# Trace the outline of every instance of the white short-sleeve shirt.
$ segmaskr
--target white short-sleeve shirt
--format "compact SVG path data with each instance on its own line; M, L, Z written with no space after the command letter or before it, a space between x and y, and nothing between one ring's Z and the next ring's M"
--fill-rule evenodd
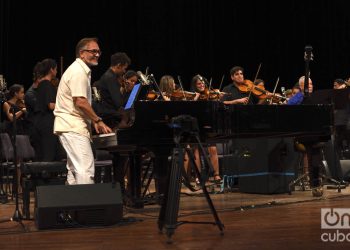
M65 132L74 132L90 138L91 132L91 120L74 104L73 97L85 97L91 105L91 89L90 85L91 79L91 70L81 59L77 58L68 68L64 73L59 84L56 99L56 103L54 111L55 118L54 127L54 133L57 134Z

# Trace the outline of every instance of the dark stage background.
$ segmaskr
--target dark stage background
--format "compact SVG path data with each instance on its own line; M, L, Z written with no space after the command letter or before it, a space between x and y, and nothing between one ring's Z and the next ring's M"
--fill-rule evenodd
M229 83L229 71L232 66L239 65L244 66L246 78L253 80L259 64L263 63L258 77L266 80L268 90L272 91L276 78L280 77L280 86L291 87L305 71L304 46L309 45L313 46L314 60L310 64L311 76L316 89L331 88L334 78L344 78L350 76L350 28L349 1L332 0L306 1L295 0L277 1L192 0L162 1L147 0L141 1L134 0L62 1L34 1L0 0L0 30L1 34L0 57L0 74L4 75L9 85L16 83L24 84L27 89L31 85L32 67L38 61L48 57L55 58L58 63L63 55L64 69L72 63L76 44L79 39L92 36L99 37L100 47L103 52L99 66L93 69L93 80L98 79L109 65L110 55L118 51L125 51L132 59L131 69L145 71L146 66L159 79L163 74L180 75L186 88L188 88L191 77L199 72L208 79L213 78L213 86L218 88L223 73L225 77L223 86Z

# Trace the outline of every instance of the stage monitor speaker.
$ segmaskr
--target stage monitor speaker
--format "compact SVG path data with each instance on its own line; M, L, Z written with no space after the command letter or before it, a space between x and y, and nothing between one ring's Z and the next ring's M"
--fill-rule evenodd
M240 192L251 193L271 194L278 193L287 193L289 190L289 184L295 177L295 173L298 166L299 154L295 151L293 138L250 138L246 139L241 139L233 140L233 150L235 158L234 162L237 164L239 180L238 180Z
M122 219L123 213L123 208L122 197L119 183L101 183L97 184L71 185L62 185L40 186L36 187L35 204L35 222L38 229L60 228L73 227L100 226L106 226L115 224Z

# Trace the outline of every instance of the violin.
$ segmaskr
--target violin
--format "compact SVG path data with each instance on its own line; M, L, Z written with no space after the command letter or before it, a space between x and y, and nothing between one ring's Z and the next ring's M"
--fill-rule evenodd
M146 96L146 100L150 101L154 101L155 100L159 97L160 94L153 90L150 91L149 90Z
M261 100L264 99L268 98L272 94L272 98L276 100L278 99L278 103L279 102L284 99L285 101L286 97L280 95L275 93L276 94L273 94L270 92L266 90L265 90L264 86L257 86L251 81L246 79L243 83L239 84L236 84L236 85L241 92L244 93L250 92L255 96Z
M57 77L53 77L55 78L52 78L50 82L51 82L51 83L55 88L59 88L58 87L60 81Z
M170 94L170 98L172 101L181 100L193 100L195 98L196 94L195 92L191 92L179 90L175 90Z
M218 89L214 89L210 90L210 91L206 88L200 95L198 99L201 100L220 100L221 96L227 94L229 93L222 92Z

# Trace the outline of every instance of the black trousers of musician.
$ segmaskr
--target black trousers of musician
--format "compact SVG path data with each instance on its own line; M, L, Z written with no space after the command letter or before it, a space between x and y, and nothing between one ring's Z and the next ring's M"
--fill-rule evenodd
M37 118L35 125L36 131L36 138L40 140L38 143L40 148L39 152L36 152L36 154L40 154L36 158L40 161L46 161L46 162L62 160L67 157L60 143L57 135L53 134L54 119L55 118L47 115L40 116L40 114Z
M128 157L122 156L118 153L113 153L112 163L113 169L113 181L115 182L119 182L121 187L121 191L124 196L125 193L125 187L124 174L125 172L123 167L127 158Z

